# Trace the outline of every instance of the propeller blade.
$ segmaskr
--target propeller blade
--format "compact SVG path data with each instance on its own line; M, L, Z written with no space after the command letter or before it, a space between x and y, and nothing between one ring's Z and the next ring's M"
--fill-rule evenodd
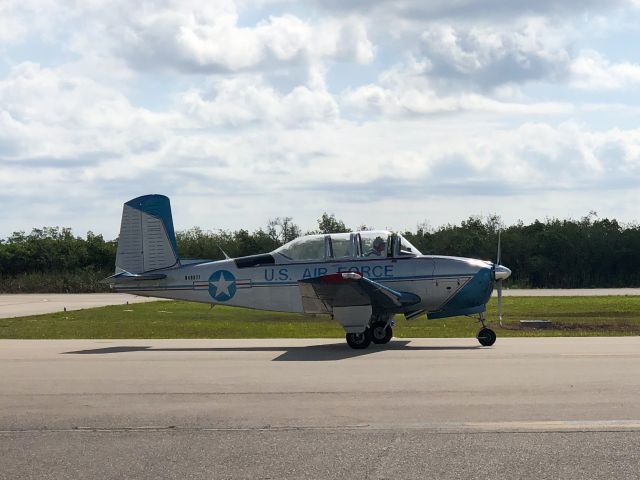
M498 313L499 323L502 328L502 319L503 315L502 304L502 280L499 280L495 283L497 283L497 291L498 309Z
M497 258L494 267L496 271L496 284L498 304L498 313L499 323L502 328L503 309L502 296L502 287L503 279L509 276L511 272L508 268L500 266L501 258L501 232L499 229L498 234ZM498 274L500 275L498 278Z

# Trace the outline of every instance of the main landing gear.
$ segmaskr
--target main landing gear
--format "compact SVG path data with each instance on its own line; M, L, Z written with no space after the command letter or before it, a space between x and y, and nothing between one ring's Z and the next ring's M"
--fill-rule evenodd
M346 333L346 340L349 346L354 349L363 349L367 348L370 344L372 340L371 332L369 328L366 328L363 332L359 333Z
M481 329L477 335L477 339L482 346L492 346L495 342L497 337L494 331L486 326L484 322L484 315L481 311L479 321L482 325Z
M391 339L393 335L392 326L384 321L378 321L373 323L369 329L371 331L371 335L373 343L378 344L384 344L388 343Z
M361 333L346 333L346 341L351 348L358 349L364 349L368 347L372 341L375 344L385 344L389 342L393 336L393 332L392 328L393 322L380 320L370 323L372 324Z

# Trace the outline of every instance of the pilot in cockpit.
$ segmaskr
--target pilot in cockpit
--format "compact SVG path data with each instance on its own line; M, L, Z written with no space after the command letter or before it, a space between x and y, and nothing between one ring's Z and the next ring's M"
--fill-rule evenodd
M367 256L386 256L386 244L385 240L381 237L377 236L374 240L372 244L372 248L367 254Z

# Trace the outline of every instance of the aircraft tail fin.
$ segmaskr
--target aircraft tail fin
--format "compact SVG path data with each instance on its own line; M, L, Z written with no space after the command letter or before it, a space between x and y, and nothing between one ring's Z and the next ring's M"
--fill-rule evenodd
M179 260L169 198L163 195L154 194L138 197L129 201L124 204L116 257L116 274L123 272L137 274L179 266Z

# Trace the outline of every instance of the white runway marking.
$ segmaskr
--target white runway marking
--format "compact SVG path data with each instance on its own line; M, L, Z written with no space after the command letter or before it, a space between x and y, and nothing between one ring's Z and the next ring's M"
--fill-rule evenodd
M568 354L560 354L560 356L569 357L630 357L628 358L640 357L640 354L625 354L603 353L582 353Z

